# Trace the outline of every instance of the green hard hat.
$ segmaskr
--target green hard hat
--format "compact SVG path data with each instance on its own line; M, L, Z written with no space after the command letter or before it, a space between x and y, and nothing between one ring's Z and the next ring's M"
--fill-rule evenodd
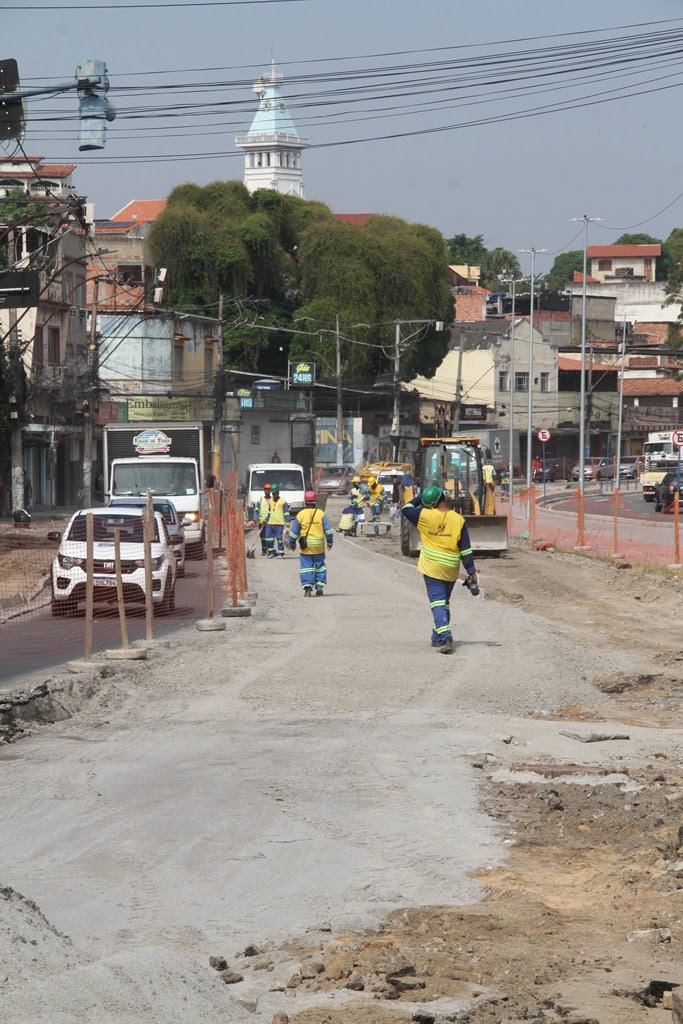
M271 492L275 492L279 493L280 489L280 485L276 483L273 483L271 487Z
M431 485L425 488L422 494L422 505L425 507L433 507L437 506L444 496L444 492L440 487Z

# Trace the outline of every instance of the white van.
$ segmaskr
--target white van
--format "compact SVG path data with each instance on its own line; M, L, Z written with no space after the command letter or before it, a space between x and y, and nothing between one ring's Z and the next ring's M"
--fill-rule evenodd
M303 469L301 465L284 463L268 463L264 464L251 464L247 467L246 492L246 505L249 515L264 493L264 485L268 483L272 485L278 484L280 488L280 495L289 506L290 515L295 516L304 506L304 494L306 489Z

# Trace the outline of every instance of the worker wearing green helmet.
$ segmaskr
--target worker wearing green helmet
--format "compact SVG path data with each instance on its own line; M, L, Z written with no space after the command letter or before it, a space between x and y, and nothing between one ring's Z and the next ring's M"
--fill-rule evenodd
M420 532L421 548L417 569L423 574L433 619L431 646L442 654L451 654L453 650L453 638L450 622L450 598L459 573L461 560L468 575L464 583L475 597L479 593L476 568L474 563L468 531L463 517L449 506L442 488L431 484L419 495L402 507L401 514Z
M290 519L289 506L280 495L280 487L279 483L273 483L271 489L270 504L266 529L266 543L267 549L266 553L268 557L284 557L284 530Z

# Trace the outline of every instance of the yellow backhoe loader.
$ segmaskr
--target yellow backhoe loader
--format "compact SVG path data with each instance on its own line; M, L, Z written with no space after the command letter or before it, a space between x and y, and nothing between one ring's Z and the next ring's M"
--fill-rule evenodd
M443 488L450 505L465 518L474 553L499 556L508 549L507 516L495 514L493 485L485 483L484 454L478 438L461 436L448 438L422 438L419 443L414 474L415 489L404 488L404 501L408 501L426 486L435 485ZM421 538L414 526L401 518L401 551L407 557L418 557Z

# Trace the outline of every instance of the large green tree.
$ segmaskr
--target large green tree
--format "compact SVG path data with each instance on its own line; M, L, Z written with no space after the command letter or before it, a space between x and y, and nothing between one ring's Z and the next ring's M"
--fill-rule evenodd
M262 189L251 195L240 182L217 182L208 186L184 185L172 192L165 210L150 232L150 250L156 265L169 268L170 301L176 308L203 313L214 313L219 292L226 296L224 344L227 364L266 373L282 372L287 358L317 355L322 377L334 377L336 361L335 323L340 319L346 383L370 384L379 371L388 369L386 352L393 350L396 319L452 320L445 240L437 230L390 217L373 217L362 228L336 220L326 206ZM401 372L405 378L417 372L432 376L447 350L447 335L426 323L403 353ZM402 336L411 333L407 325Z

